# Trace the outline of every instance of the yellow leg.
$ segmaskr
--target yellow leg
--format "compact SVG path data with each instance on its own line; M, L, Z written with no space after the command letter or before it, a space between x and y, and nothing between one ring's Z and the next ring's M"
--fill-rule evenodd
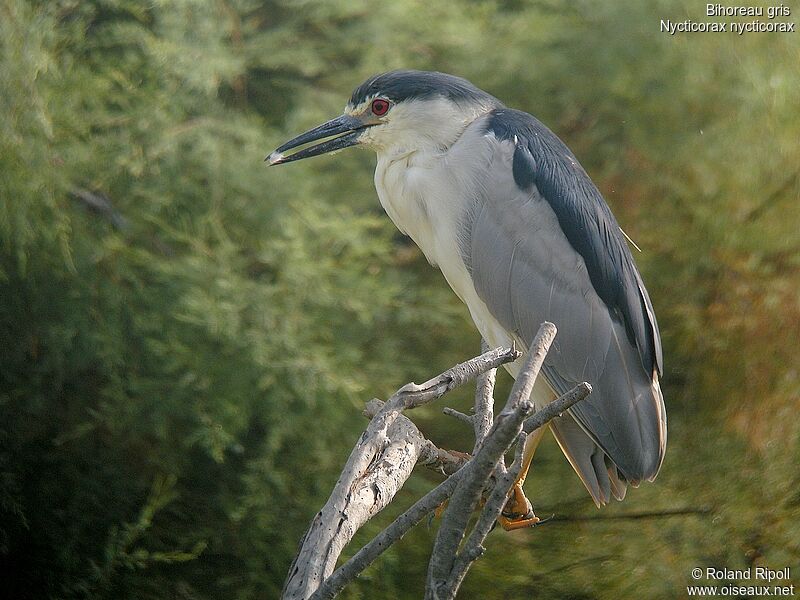
M521 470L509 494L509 498L498 520L505 530L511 530L528 527L536 524L540 520L534 513L531 503L524 494L522 487L526 478L535 452L544 434L546 427L542 427L530 434L526 440L523 455Z

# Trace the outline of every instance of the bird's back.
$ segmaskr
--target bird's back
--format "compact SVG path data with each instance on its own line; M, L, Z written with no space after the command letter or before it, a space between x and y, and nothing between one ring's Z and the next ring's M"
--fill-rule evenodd
M595 389L589 399L571 409L575 420L616 466L624 478L634 483L655 477L663 459L666 441L666 417L659 382L661 363L660 337L650 301L618 225L601 195L572 154L554 134L528 114L499 108L487 119L486 134L497 141L506 168L492 168L484 196L477 198L463 230L470 232L461 252L479 295L502 325L529 342L543 320L555 322L560 332L542 370L555 393L563 393L581 381L589 381ZM591 457L600 470L607 468L605 457Z

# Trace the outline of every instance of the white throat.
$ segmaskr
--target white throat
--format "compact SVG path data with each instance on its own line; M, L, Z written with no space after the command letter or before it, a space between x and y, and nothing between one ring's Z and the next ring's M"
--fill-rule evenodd
M439 267L451 287L470 309L476 322L485 318L476 314L483 304L477 297L474 287L461 255L458 229L464 222L464 215L475 199L472 192L482 186L494 150L498 143L493 135L485 133L485 118L479 117L462 130L454 143L448 148L422 144L415 147L405 146L401 143L378 149L378 159L375 174L375 185L382 206L400 231L410 236L423 252L430 263Z

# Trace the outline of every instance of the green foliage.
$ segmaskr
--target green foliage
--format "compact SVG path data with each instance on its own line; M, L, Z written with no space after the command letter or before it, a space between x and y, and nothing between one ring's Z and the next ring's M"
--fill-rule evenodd
M338 113L353 87L369 74L397 67L429 68L463 74L510 104L538 115L573 147L644 254L638 255L664 334L671 445L658 482L629 492L628 501L597 513L553 443L544 444L529 484L539 512L591 516L682 507L711 507L713 514L640 521L610 520L558 523L529 532L491 535L489 550L467 579L464 597L671 598L682 595L692 567L791 566L800 552L797 412L800 262L797 89L800 85L800 42L793 35L658 34L658 19L701 18L697 4L674 0L651 4L488 0L466 3L245 0L157 2L122 0L34 2L10 0L0 7L0 575L15 598L251 598L277 595L303 529L324 500L361 426L360 403L413 379L419 380L472 354L478 343L463 307L414 248L397 234L374 200L370 156L355 151L277 169L264 168L261 158L292 133ZM342 597L420 597L433 530L417 528ZM455 447L465 446L462 425L424 413L418 417L433 439ZM392 512L428 488L435 475L414 477Z

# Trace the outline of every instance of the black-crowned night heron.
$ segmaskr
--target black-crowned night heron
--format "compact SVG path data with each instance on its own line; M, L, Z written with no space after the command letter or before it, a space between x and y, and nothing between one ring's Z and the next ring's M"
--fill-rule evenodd
M557 442L598 506L625 496L626 484L655 479L662 463L666 444L666 414L658 378L662 371L661 341L653 307L618 223L594 184L572 153L556 135L530 114L506 107L501 101L461 78L441 73L403 70L373 76L355 90L342 115L287 142L266 158L272 166L360 144L377 151L375 183L381 204L400 231L410 235L432 264L438 265L452 289L467 306L480 333L490 345L527 347L543 321L553 322L559 330L531 397L539 408L585 380L593 385L592 395L549 424ZM501 522L508 529L537 522L521 490L530 461L545 429L528 437L522 476L508 502ZM285 156L285 151L319 140L318 144ZM512 376L517 374L519 363L508 366Z

